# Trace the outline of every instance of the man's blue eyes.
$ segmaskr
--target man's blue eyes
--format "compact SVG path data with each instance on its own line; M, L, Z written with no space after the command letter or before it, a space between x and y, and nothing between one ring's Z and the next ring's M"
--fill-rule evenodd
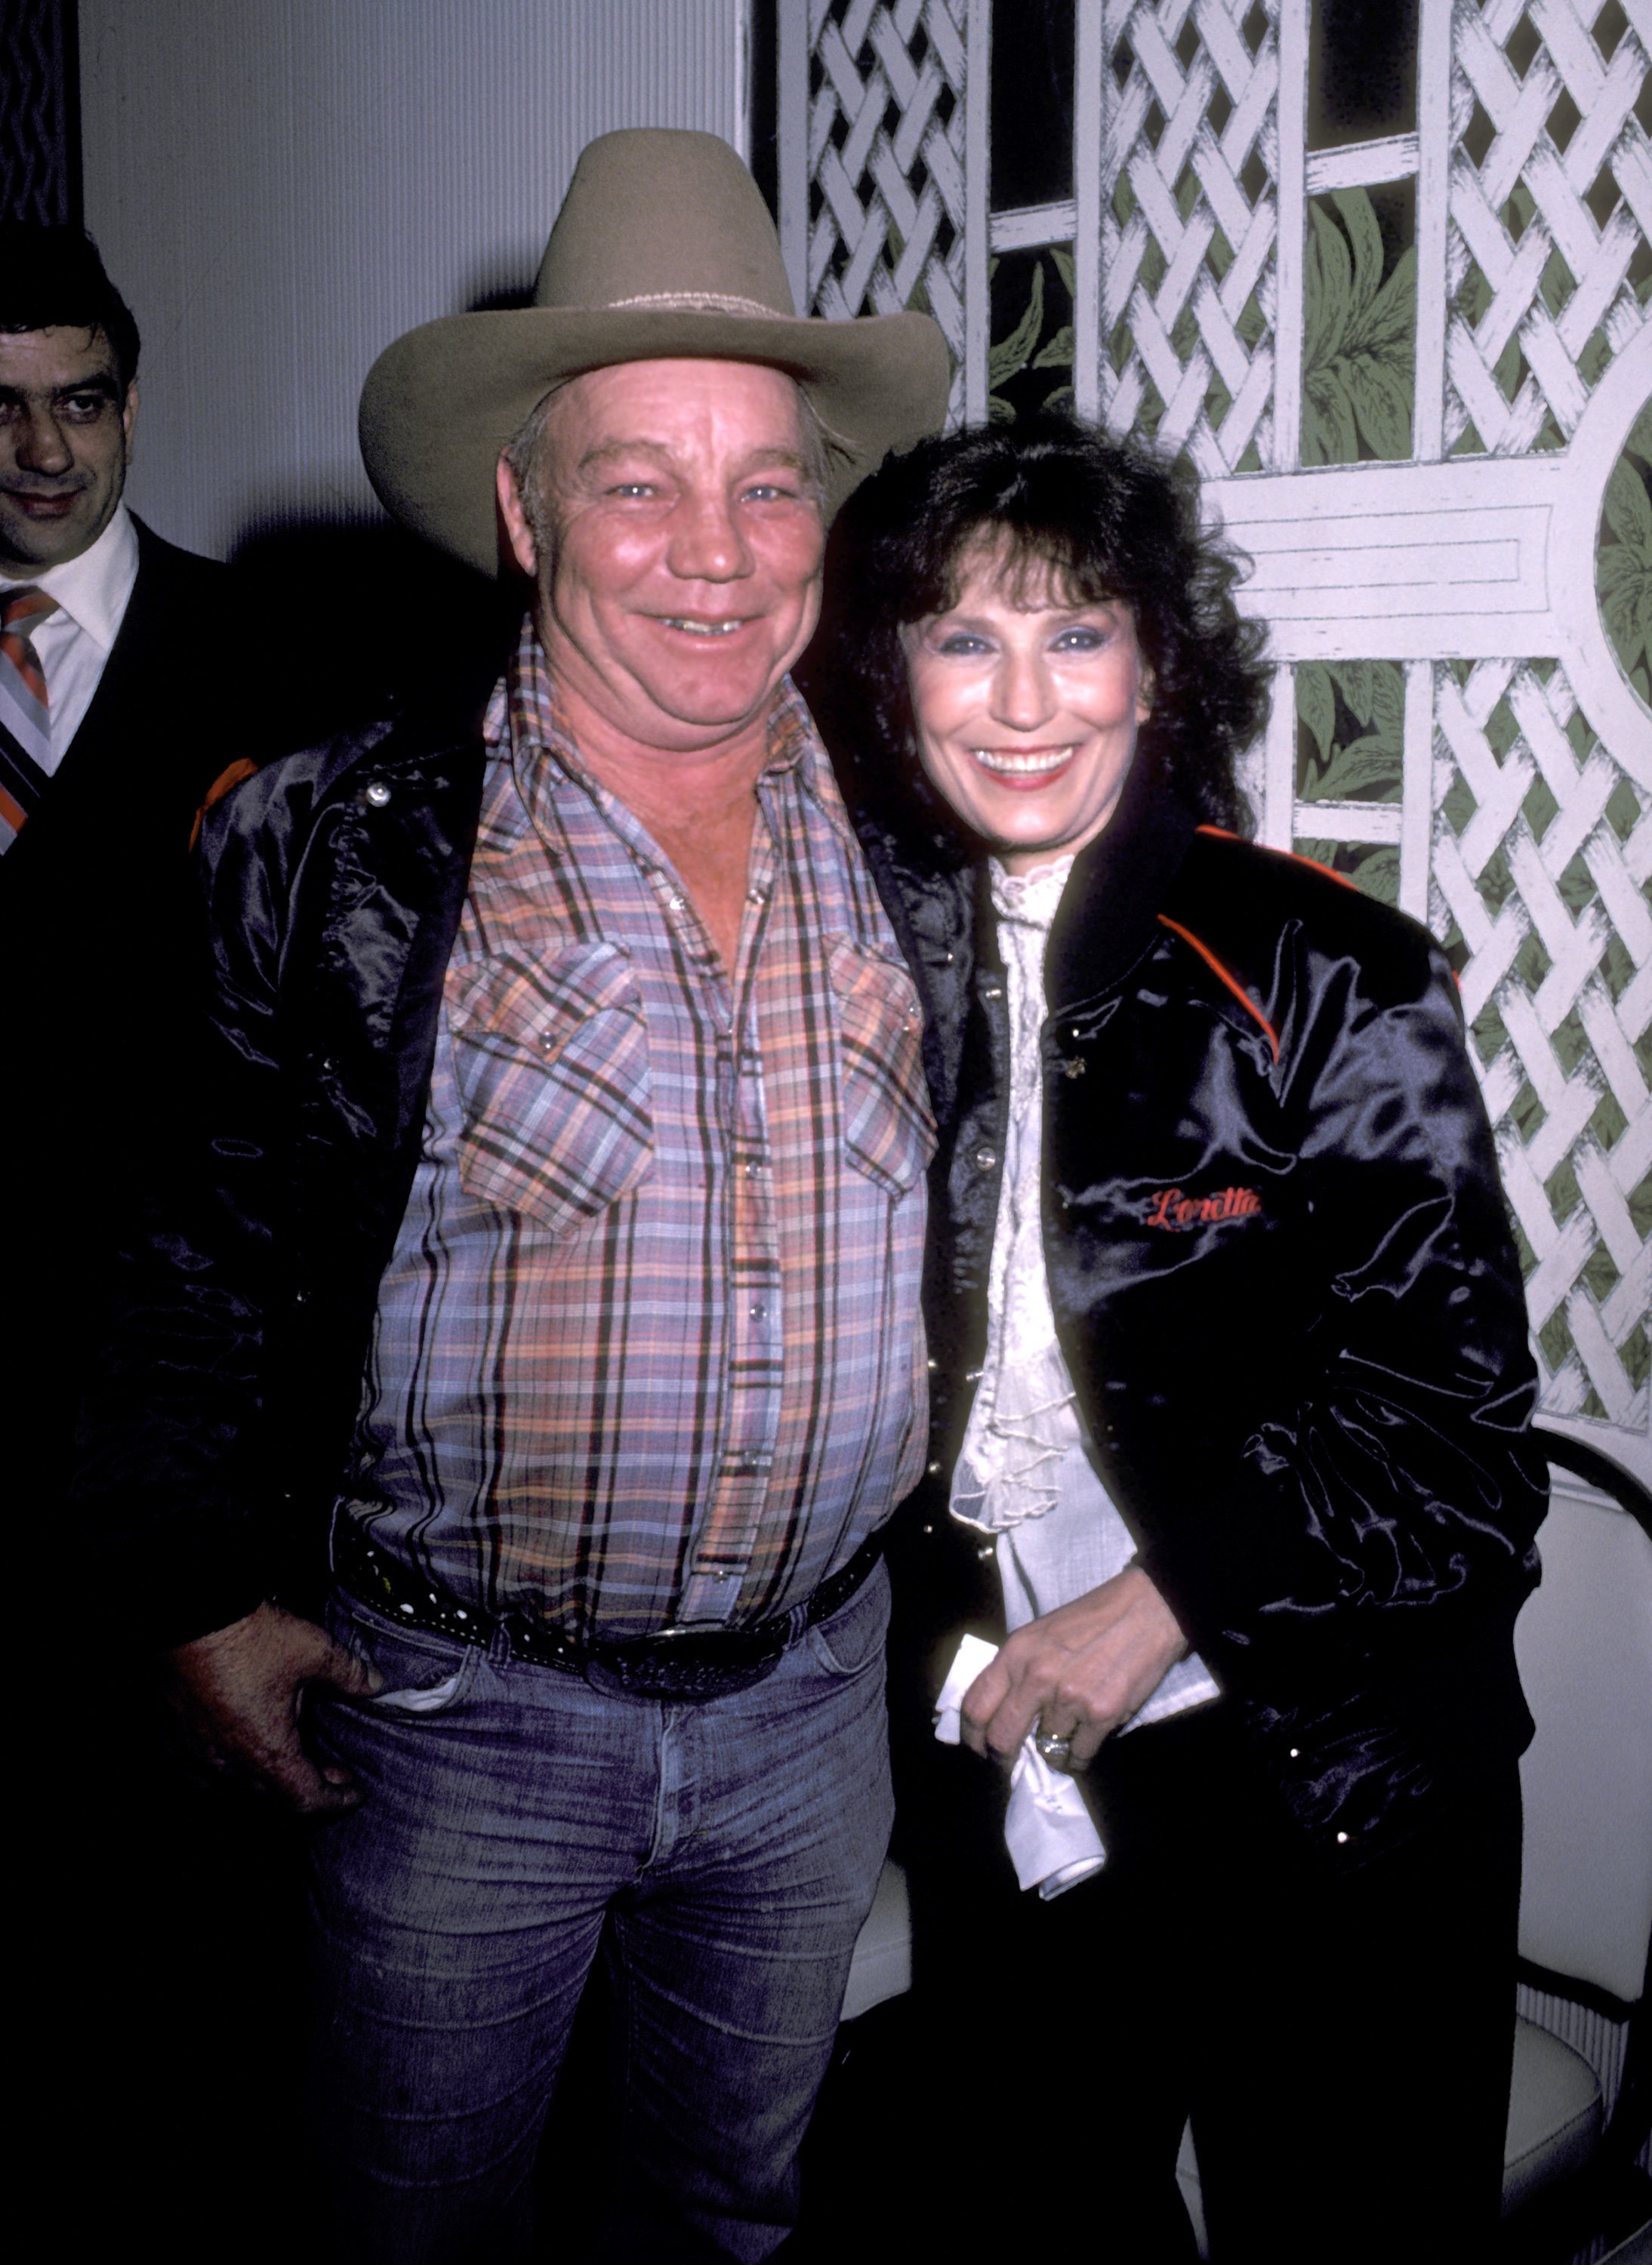
M622 499L651 499L662 495L662 489L652 482L624 482L614 484L605 492L611 497ZM796 492L789 487L764 482L741 492L739 500L763 502L792 499Z

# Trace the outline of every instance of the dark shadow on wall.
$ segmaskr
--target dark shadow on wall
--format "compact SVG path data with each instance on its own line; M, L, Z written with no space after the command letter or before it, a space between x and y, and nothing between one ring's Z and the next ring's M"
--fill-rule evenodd
M270 748L307 746L400 710L469 720L488 693L507 654L529 592L500 540L500 573L492 582L384 518L298 504L259 513L230 549L250 618L260 626L259 647L267 651L271 626L290 618L291 633L274 641L294 655L290 676L271 688L266 743ZM476 266L460 296L465 314L491 313L528 307L533 295L515 263L495 258Z
M290 671L267 690L271 734L286 747L307 746L399 710L458 719L472 717L499 674L528 597L527 585L513 572L491 582L392 524L301 513L261 521L231 552L250 620L259 625L258 646L291 652Z

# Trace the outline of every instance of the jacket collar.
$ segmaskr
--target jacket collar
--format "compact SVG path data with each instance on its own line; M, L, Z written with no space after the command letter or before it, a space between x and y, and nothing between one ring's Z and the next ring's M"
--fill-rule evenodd
M1114 815L1105 830L1080 854L1052 930L1046 962L1046 991L1052 1014L1073 1006L1114 985L1155 940L1157 915L1196 835L1198 819L1155 776L1156 767L1138 755Z

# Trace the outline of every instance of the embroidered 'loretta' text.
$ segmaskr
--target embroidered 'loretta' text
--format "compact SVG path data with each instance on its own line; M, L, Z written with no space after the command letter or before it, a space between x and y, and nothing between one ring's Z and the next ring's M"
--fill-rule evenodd
M1229 1187L1206 1197L1188 1197L1180 1187L1155 1191L1148 1199L1147 1225L1169 1231L1183 1231L1190 1227L1260 1213L1263 1208L1260 1196L1250 1189Z

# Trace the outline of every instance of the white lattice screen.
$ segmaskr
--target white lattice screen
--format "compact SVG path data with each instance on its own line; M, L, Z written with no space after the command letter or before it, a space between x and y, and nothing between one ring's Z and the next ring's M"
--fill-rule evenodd
M1612 646L1596 600L1597 547L1606 484L1652 392L1652 144L1647 91L1652 0L1421 0L1415 130L1311 155L1306 144L1311 0L1075 0L1073 198L1008 211L989 209L990 0L779 0L781 230L801 303L836 315L928 303L957 357L954 415L977 420L989 411L991 260L1048 246L1072 283L1071 382L1079 410L1189 453L1234 538L1255 561L1245 601L1269 622L1277 673L1272 719L1248 781L1264 839L1325 841L1386 851L1395 898L1453 945L1528 1269L1528 1298L1550 1416L1612 1430L1606 1443L1646 1465L1652 1195L1652 717ZM1320 201L1414 184L1415 283L1403 441L1372 461L1324 463L1308 449L1304 389L1326 346L1310 269ZM1394 717L1392 787L1305 800L1299 772L1299 674L1315 668L1357 680Z

